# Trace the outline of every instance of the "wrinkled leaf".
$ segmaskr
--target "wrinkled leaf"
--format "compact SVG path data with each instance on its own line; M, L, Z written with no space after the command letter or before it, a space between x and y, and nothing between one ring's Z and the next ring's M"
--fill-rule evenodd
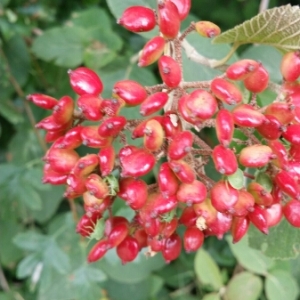
M300 30L299 26L300 18L300 10L299 6L291 6L290 4L285 6L277 7L264 11L251 19L225 32L214 38L213 43L225 43L244 44L249 43L266 44L285 51L289 51L298 50L300 47Z
M296 300L299 293L299 286L298 288L297 283L295 280L292 276L292 275L285 271L281 270L274 270L267 276L266 281L265 287L266 293L268 300L281 300L283 299Z
M215 291L217 291L223 286L221 274L219 269L217 265L209 254L208 252L203 249L199 249L197 253L195 259L194 266L196 274L197 277L202 284L211 286Z
M230 281L226 289L226 291L224 297L225 300L240 300L242 294L242 299L245 300L257 300L259 297L263 289L263 285L262 280L260 277L256 276L251 273L247 272L243 272L234 276Z
M248 245L247 236L245 236L242 240L235 244L234 245L231 241L231 236L226 236L227 240L232 251L235 256L240 264L246 269L253 272L259 274L264 275L266 274L268 269L272 266L273 262L270 258L267 257L259 251L251 248Z
M295 258L299 255L300 251L299 247L300 233L300 229L293 227L283 218L280 224L276 226L269 229L269 235L264 235L253 226L250 226L248 233L249 239L249 246L256 249L260 250L267 256L276 259L288 259Z

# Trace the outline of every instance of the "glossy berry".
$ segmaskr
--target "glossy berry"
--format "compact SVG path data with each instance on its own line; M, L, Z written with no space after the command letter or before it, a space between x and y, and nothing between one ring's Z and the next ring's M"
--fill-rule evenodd
M262 125L265 120L265 116L260 112L254 109L255 108L250 105L246 104L240 104L233 109L232 113L233 119L235 124L244 127L257 127L261 125Z
M291 124L293 125L289 125L286 129L286 131L284 131L282 135L286 140L295 145L300 145L300 124Z
M274 116L281 124L287 124L291 122L294 118L294 110L293 106L289 105L288 103L280 102L276 102L269 105L268 105L265 111L265 114Z
M167 86L173 88L177 87L181 81L181 69L179 64L172 57L165 55L164 55L159 58L158 63L159 72L162 79ZM165 2L168 3L170 2Z
M250 220L257 229L259 229L262 233L267 234L268 234L268 230L267 215L265 210L261 207L257 205L255 205L254 208L254 210L248 214Z
M168 98L168 94L164 92L159 92L155 93L146 98L146 100L142 103L140 107L140 111L141 115L146 116L148 116L162 109L167 102L169 97Z
M193 135L191 131L182 131L175 135L169 146L168 151L168 156L173 160L178 160L182 158L188 154L192 149L193 139Z
M115 156L116 156L114 147L112 145L108 145L110 146L100 149L100 150L98 154L99 162L99 167L102 178L110 174L113 170L115 162Z
M232 139L234 130L234 123L233 118L231 112L225 109L222 109L217 113L216 118L216 133L218 140L223 146L228 147Z
M34 93L35 94L31 94L26 97L27 100L32 102L33 103L37 106L41 108L50 110L53 109L54 106L57 105L58 100L50 96L42 94Z
M82 144L88 147L95 148L101 148L109 146L111 144L112 138L110 137L105 138L100 136L98 132L98 126L84 126L80 132L82 140Z
M237 160L235 154L232 150L221 145L218 145L213 149L212 156L216 170L220 173L226 175L230 175L236 172L238 165Z
M144 144L145 148L152 152L159 150L163 144L164 140L164 131L162 125L156 120L149 120L146 124L145 128L144 129Z
M103 89L103 85L101 80L95 72L88 68L84 67L80 67L74 70L69 70L68 72L70 79L70 83L72 88L78 95L82 95L86 94L90 95L97 96L101 93Z
M162 254L166 262L169 262L176 259L180 254L182 246L181 245L181 240L178 234L175 233L167 239L166 240L164 246L162 250Z
M283 131L283 127L282 125L275 116L271 115L265 115L265 118L263 122L260 126L256 127L256 130L264 137L270 140L275 140L279 139Z
M176 195L178 201L183 202L189 205L195 204L203 202L206 198L207 194L207 190L205 185L201 182L197 180L195 180L195 181L189 184L185 183L181 183L177 192Z
M162 54L163 54L165 46L166 43L164 38L160 36L156 36L148 41L145 45L141 52L139 56L138 66L143 67L147 66L157 61Z
M255 93L259 93L263 91L267 88L269 81L269 75L267 70L261 65L258 68L244 80L244 84L246 88L247 89L251 92Z
M299 51L294 51L286 53L283 57L282 59L280 68L283 78L288 81L296 81L300 75L300 51L298 50Z
M142 6L131 6L125 10L120 18L117 22L119 24L126 28L128 30L134 32L143 32L152 30L155 27L156 23L155 15L153 10L149 8Z
M181 182L186 183L192 183L196 178L194 169L186 162L182 160L173 160L169 162L169 165L174 173Z
M91 263L100 260L106 253L109 248L109 244L108 244L107 240L100 240L100 241L96 243L90 251L87 258L88 262Z
M117 247L116 249L118 257L120 258L123 264L133 261L137 256L139 251L139 246L138 242L135 238L131 236L127 236Z
M244 147L240 153L239 160L239 161L243 166L252 168L256 168L265 166L273 157L273 152L272 150L269 146L256 144L255 145Z
M105 138L109 137L113 137L119 134L119 132L123 129L126 124L127 121L125 117L123 116L114 116L104 120L101 124L98 129L98 133L101 137Z
M236 62L232 64L228 67L226 71L226 75L229 79L234 80L243 80L245 79L251 74L259 67L259 63L253 60L249 59L244 59Z
M183 237L183 242L185 251L189 253L190 252L197 251L202 245L204 241L204 236L203 232L196 227L190 227L186 229L186 230Z
M177 7L180 19L180 20L184 20L188 15L191 7L191 0L171 0L176 6Z
M298 200L292 199L283 207L283 213L286 219L291 225L295 227L300 228L300 203Z
M231 230L230 228L233 239L233 243L236 243L242 239L247 232L250 224L249 218L245 217L234 217L232 221Z
M157 181L161 193L166 197L174 195L177 191L179 186L179 182L177 178L171 168L167 162L163 162L165 163L162 163L159 169Z
M282 170L276 174L274 180L277 185L282 191L290 196L290 197L299 199L300 197L300 189L297 180L287 171Z
M97 97L90 95L83 95L77 100L77 104L80 110L83 114L86 119L92 121L99 121L103 116L103 114L101 110L102 100L98 97Z

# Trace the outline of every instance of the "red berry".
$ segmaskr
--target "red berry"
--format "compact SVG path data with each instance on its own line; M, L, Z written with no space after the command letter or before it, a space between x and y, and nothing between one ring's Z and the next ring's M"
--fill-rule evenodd
M236 157L233 151L232 150L221 145L218 145L213 149L212 156L216 170L221 174L230 175L236 172L238 167L238 165Z
M100 136L98 132L98 126L86 126L82 128L81 132L82 144L88 147L93 148L101 148L106 147L110 145L112 141L112 139L111 137L105 138Z
M58 172L54 171L49 163L44 164L43 175L42 181L44 184L48 184L57 185L66 184L68 176L68 174L62 174Z
M216 131L217 137L219 141L223 146L228 147L232 139L234 131L234 123L233 118L231 112L225 109L221 109L217 114L216 119Z
M105 119L101 124L98 129L98 133L101 137L105 138L117 136L122 129L123 131L123 129L127 122L126 118L123 116L112 116L112 117Z
M196 221L198 217L196 213L195 212L193 207L186 207L182 212L181 217L180 215L179 223L180 223L187 227L195 226L196 225Z
M221 32L220 28L215 24L209 21L199 21L195 23L195 29L201 36L209 38L212 38L220 34Z
M182 131L175 135L169 146L168 151L168 156L173 160L178 160L182 158L188 154L192 149L193 139L193 135L191 131Z
M97 96L101 93L103 89L103 85L101 80L95 72L88 68L84 67L80 67L74 70L69 70L68 72L70 79L70 83L72 88L78 95L82 95L87 94Z
M271 148L265 145L261 145L257 144L256 145L248 146L242 149L241 153L240 151L239 161L243 166L253 168L257 168L262 167L268 163L273 157L273 152Z
M290 224L295 227L300 228L300 203L298 200L292 199L283 207L283 213L285 217Z
M158 111L164 107L168 100L168 94L164 92L158 92L151 95L142 103L140 107L140 111L141 115L146 116L148 116Z
M285 139L291 143L296 145L300 145L300 124L292 124L287 127L286 131L282 132L284 133L282 134Z
M116 249L118 257L120 258L123 264L133 261L137 256L139 251L139 246L138 242L135 238L131 236L127 236L117 247Z
M202 245L204 241L204 236L203 232L196 227L191 227L187 228L184 234L183 239L184 247L185 251L189 253L190 252L197 251Z
M54 106L57 105L58 101L54 98L47 95L35 93L36 94L31 94L26 97L27 100L33 102L35 105L44 109L49 109L47 110L53 109Z
M260 112L254 109L255 108L250 105L246 104L242 104L235 107L232 112L234 123L240 126L247 127L257 127L261 125L262 125L265 120L265 116Z
M248 214L250 220L257 229L259 229L262 233L267 234L268 234L268 230L267 215L265 209L261 208L259 205L255 205L254 208L253 212L250 212L249 215Z
M248 185L247 190L254 198L256 203L259 205L268 206L272 205L274 200L272 194L267 191L263 186L258 183L253 181Z
M279 139L282 133L283 129L282 125L275 116L269 115L265 115L265 118L263 122L260 126L256 127L256 130L264 137L270 140L275 140Z
M140 54L139 59L138 66L143 67L147 66L153 63L158 60L161 55L162 55L164 51L165 43L166 43L164 38L160 36L156 36L148 41L145 45Z
M253 207L255 203L255 200L251 193L250 193L245 190L239 190L238 193L238 200L234 206L233 207L233 211L234 209L233 215L236 217L245 217L249 212L253 210Z
M232 221L231 229L231 233L233 238L233 243L236 243L242 239L247 232L250 224L249 219L246 217L234 217Z
M186 162L182 160L171 160L173 161L169 161L169 165L174 173L181 182L186 183L192 183L196 178L195 172L192 166L191 166Z
M78 177L83 177L87 176L94 171L97 166L98 166L99 162L98 156L95 154L87 154L79 159L75 165L72 170L72 174L73 174Z
M271 115L275 117L281 124L287 124L291 122L294 118L294 110L292 106L286 103L282 102L276 102L267 106L265 113L267 115Z
M179 186L179 183L177 178L167 162L165 162L161 164L158 174L158 176L157 180L160 191L162 195L166 197L174 195L177 191Z
M290 81L296 81L300 75L300 51L298 50L296 51L288 52L283 56L280 69L283 76L285 80Z
M180 19L181 20L185 19L188 15L191 7L191 0L171 0L176 6L177 7Z
M272 227L275 226L280 223L283 214L282 210L282 206L281 203L275 203L270 206L271 207L266 208L266 214L268 227Z
M99 121L103 116L103 114L101 110L102 100L98 97L91 95L83 95L77 100L77 104L80 110L86 119L92 121Z
M173 260L174 260L180 255L181 249L181 240L178 234L175 233L167 239L166 240L164 246L162 250L162 254L166 262L168 263Z
M104 177L110 174L113 170L115 162L115 151L113 146L112 145L108 145L110 146L101 149L98 154L100 171L102 177Z
M109 188L106 183L98 174L93 173L89 175L86 180L85 185L90 194L96 197L97 198L102 199L108 196L110 192L109 189Z
M155 27L156 23L155 15L153 10L149 8L142 6L131 6L125 10L120 18L117 22L119 24L126 28L128 30L134 32L143 32L152 30Z
M172 57L164 55L159 58L158 62L158 66L161 78L168 87L174 88L178 86L181 81L182 78L181 74L181 70L180 66L177 61L175 61ZM170 2L165 2L168 3Z
M153 119L148 121L144 129L144 145L149 151L153 152L159 150L163 144L164 140L164 131L162 126L157 120Z
M226 73L227 77L232 80L243 80L249 76L251 74L259 67L259 63L253 60L249 59L242 59L244 60L240 60L234 63L227 68Z
M161 118L161 123L164 129L166 137L169 138L174 138L178 133L182 131L182 126L181 121L178 116L178 115L171 112L168 112L164 114L162 120Z
M251 92L255 93L259 93L263 91L267 88L269 81L269 75L266 69L261 65L258 68L244 80L244 84L246 88L247 89Z
M88 255L87 259L89 263L97 261L101 259L106 253L109 248L109 246L107 240L100 240L100 241L96 243L90 251Z
M300 198L300 191L298 183L296 179L287 171L281 170L280 172L276 174L274 180L276 181L275 182L282 191L287 194L291 197L296 198Z
M197 180L195 180L195 181L189 184L185 183L181 183L177 192L176 196L178 200L178 201L186 203L189 205L203 202L206 198L207 194L207 190L205 185L201 182Z

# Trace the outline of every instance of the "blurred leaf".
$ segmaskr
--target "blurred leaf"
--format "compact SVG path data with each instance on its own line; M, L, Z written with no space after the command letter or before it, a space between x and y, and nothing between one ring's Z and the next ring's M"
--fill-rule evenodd
M161 277L156 275L152 275L151 277L150 275L150 293L149 291L150 296L155 297L159 291L160 291L163 286L164 282L164 279Z
M209 254L204 249L200 249L199 251L198 249L195 259L194 266L196 274L199 280L203 285L207 285L211 286L214 290L219 291L219 290L223 285L221 274L219 268Z
M0 114L10 122L10 123L15 124L22 123L24 120L23 116L20 111L18 111L12 102L4 99L2 98L0 102Z
M220 295L217 293L208 293L210 294L206 294L203 298L202 300L221 300Z
M299 255L300 251L299 247L300 233L300 229L293 227L283 218L281 222L276 226L269 229L269 235L264 235L253 226L250 227L248 232L249 240L249 246L256 249L262 251L265 255L274 259L288 259L295 258Z
M13 243L12 239L17 233L22 231L23 230L21 225L17 223L15 219L9 219L1 220L0 218L0 225L1 239L0 248L1 258L1 262L5 267L14 263L22 257L22 251Z
M77 66L82 63L82 57L85 46L88 41L87 39L86 32L82 27L73 27L57 28L53 28L45 31L42 35L36 38L33 43L32 50L35 55L41 59L48 61L53 61L56 65L66 67L72 68Z
M27 256L18 264L16 276L18 277L16 278L22 279L27 277L33 274L33 272L38 263L41 261L41 258L39 254L35 252Z
M48 237L47 237L35 231L29 230L25 232L17 234L13 239L13 242L20 248L24 250L36 252L42 251L43 248L48 241Z
M267 275L265 286L266 293L268 300L281 300L283 299L296 300L299 293L299 288L297 285L297 283L290 273L287 272L282 270L275 270L271 272Z
M228 182L229 180L230 185L236 189L242 189L240 188L244 187L244 175L242 170L241 169L237 169L237 170L234 174L227 176Z
M292 51L300 48L300 33L298 24L300 20L300 10L299 6L293 6L289 5L274 8L264 11L251 19L225 32L214 38L213 43L234 43L241 44L250 43L267 44L279 49L286 51Z
M226 289L226 291L224 296L224 300L240 300L242 295L243 300L255 300L259 299L260 294L262 293L263 287L262 279L260 277L256 276L251 273L247 272L243 272L234 276L230 281Z
M17 189L16 187L16 194L19 200L24 203L27 207L33 210L40 210L42 207L42 201L40 196L35 189L31 186L26 184L26 183L21 177L21 180L19 180L20 186L19 185Z
M267 270L272 266L273 262L269 257L267 257L259 251L251 248L248 245L247 235L240 241L234 245L231 241L231 237L227 236L226 238L233 253L237 259L240 264L246 269L253 272L258 274L265 275L267 274Z
M282 59L282 55L278 50L271 46L263 45L252 45L246 49L241 55L241 59L253 59L261 62L268 72L270 77L270 80L276 82L281 82L282 78L282 76L280 72L280 64Z
M3 45L3 50L7 58L9 65L10 70L13 76L17 81L20 86L23 86L26 82L29 74L30 66L30 58L28 50L25 42L23 38L19 35L15 35Z
M0 292L0 300L15 300L14 295L12 293L8 293ZM1 3L0 6L1 8Z
M74 278L73 281L74 283L79 285L83 285L89 282L89 281L96 282L101 282L105 280L106 280L107 277L102 271L91 266L85 265L84 265L79 268L73 273Z

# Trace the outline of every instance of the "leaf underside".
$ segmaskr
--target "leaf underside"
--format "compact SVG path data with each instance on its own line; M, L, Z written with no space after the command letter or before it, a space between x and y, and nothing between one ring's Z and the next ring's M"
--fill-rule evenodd
M213 43L233 43L238 45L240 44L253 43L270 45L284 52L299 50L300 46L300 6L292 6L289 4L284 6L273 8L265 11L235 27L225 32L214 38Z

